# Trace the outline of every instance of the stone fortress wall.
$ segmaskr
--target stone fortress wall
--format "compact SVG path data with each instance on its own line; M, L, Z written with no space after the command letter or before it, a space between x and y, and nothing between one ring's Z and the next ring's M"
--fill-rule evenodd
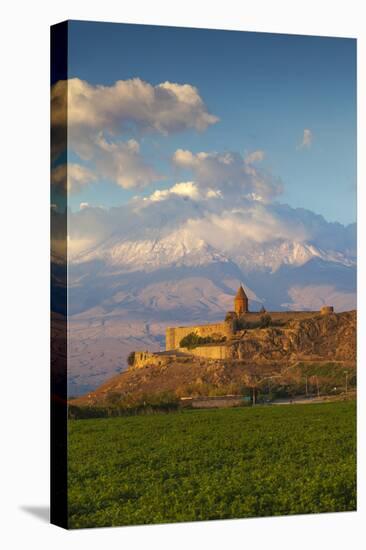
M193 349L183 348L179 348L179 350L172 350L164 352L157 352L139 351L135 353L133 368L142 368L146 366L166 366L173 361L187 357L192 356L215 360L221 360L228 359L230 355L230 348L231 347L219 344L212 344L204 346L199 346Z
M165 365L169 363L170 356L166 356L157 353L145 351L136 351L135 354L133 366L135 368L142 368L145 366L153 364L156 365Z
M179 348L183 351L189 354L197 357L201 357L207 359L220 360L224 360L230 358L230 346L223 344L208 344L210 345L200 346L192 349L184 348Z
M220 323L201 325L193 325L181 327L170 327L166 329L166 351L172 350L180 348L180 340L192 332L202 337L213 336L231 338L234 333L231 322L222 322ZM267 312L273 321L285 322L291 320L311 318L317 313L326 314L333 312L333 308L329 306L324 306L319 312L313 311L291 311ZM253 322L259 322L264 312L246 312L239 317L244 321ZM199 349L203 352L207 346L194 349ZM224 348L225 344L216 347ZM189 353L194 354L192 349ZM213 351L206 353L214 353Z
M233 335L232 324L229 322L221 322L221 323L202 325L198 325L179 327L170 327L166 329L166 349L167 351L176 349L180 347L180 342L184 337L193 332L194 333L201 337L229 337Z
M270 315L272 322L285 323L292 320L300 320L313 317L318 314L323 315L332 314L334 310L332 306L324 306L318 311L306 311L250 312L248 308L248 299L242 287L240 287L234 301L234 312L228 312L227 320L223 322L210 324L170 327L166 329L166 352L151 353L147 351L141 351L135 352L134 368L140 368L149 365L168 365L174 357L191 355L207 359L218 360L224 360L230 358L230 341L232 343L235 332L234 328L236 319L240 318L241 320L254 323L260 321L264 313ZM214 343L198 346L192 349L180 347L181 340L190 333L194 333L201 337L226 338L228 342L218 343Z

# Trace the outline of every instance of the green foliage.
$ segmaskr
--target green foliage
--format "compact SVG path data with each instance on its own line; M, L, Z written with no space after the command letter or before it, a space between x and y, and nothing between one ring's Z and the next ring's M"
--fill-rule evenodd
M329 404L262 407L204 411L196 410L165 414L69 421L69 524L70 528L202 520L356 510L356 438L354 402L338 402Z
M260 328L265 328L271 326L272 322L271 316L269 314L263 313L260 318L259 324L260 322Z
M230 311L226 313L225 318L225 322L227 322L232 321L237 319L237 316L235 312L232 312Z
M105 406L83 406L81 407L70 404L68 407L68 419L77 419L100 418L107 417L126 416L142 414L149 414L157 412L169 412L176 411L179 406L179 398L172 392L167 391L151 394L146 393L129 395L123 395L114 391L105 397Z
M220 337L216 338L211 336L202 337L193 332L192 332L187 335L181 339L180 343L180 347L184 347L190 349L192 349L201 345L212 343L221 343L225 341L227 337Z
M341 364L335 362L319 363L313 362L307 363L303 362L298 364L297 369L301 375L302 385L302 390L305 386L304 382L306 377L308 381L308 389L311 393L315 393L318 385L320 389L320 393L325 394L331 394L338 393L345 390L346 378L346 372L347 374L347 385L348 389L355 389L357 384L356 370L350 367L348 368Z
M127 358L127 362L129 366L132 366L134 364L135 356L135 352L133 351L131 352L130 352Z
M272 327L270 328L279 327L283 327L286 323L282 320L273 320L271 316L270 316L263 307L263 311L261 310L261 314L258 320L254 321L255 320L250 320L244 316L237 321L237 329L242 330L249 330L261 328L265 328Z

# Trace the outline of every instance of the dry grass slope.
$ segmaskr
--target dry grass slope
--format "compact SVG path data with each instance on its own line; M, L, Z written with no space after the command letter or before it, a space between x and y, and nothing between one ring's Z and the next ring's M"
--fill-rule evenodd
M137 399L142 396L171 391L177 398L186 395L222 395L230 393L241 393L254 382L260 386L271 381L271 385L292 385L300 388L304 376L317 376L324 388L332 384L343 383L345 368L354 378L356 355L356 311L347 312L288 321L285 326L241 331L229 345L231 350L231 358L223 361L206 359L190 356L173 357L164 365L151 364L139 369L131 369L113 377L95 391L73 401L74 405L105 406L112 396L120 395L121 399L133 396Z

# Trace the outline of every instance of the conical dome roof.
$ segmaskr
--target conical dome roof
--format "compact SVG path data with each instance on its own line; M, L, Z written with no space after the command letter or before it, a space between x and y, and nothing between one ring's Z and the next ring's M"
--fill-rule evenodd
M235 299L247 299L247 296L241 284L240 286L235 297Z

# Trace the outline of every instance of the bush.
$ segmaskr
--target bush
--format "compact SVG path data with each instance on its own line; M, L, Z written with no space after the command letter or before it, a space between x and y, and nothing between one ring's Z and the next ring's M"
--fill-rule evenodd
M135 356L135 352L133 351L128 355L127 362L129 366L132 366L134 364Z
M78 419L99 418L150 414L157 412L169 412L176 411L179 406L179 400L173 392L166 391L153 394L141 394L135 397L118 394L114 392L109 395L105 402L105 406L82 406L68 405L68 419Z
M260 326L260 328L264 328L268 327L272 324L272 320L270 315L265 313L261 315L259 324Z
M241 318L238 323L238 328L243 330L244 329L251 330L249 329L266 328L272 326L282 325L282 323L280 322L274 322L271 317L268 313L263 313L258 321L251 321Z
M219 337L215 338L211 336L202 337L193 332L192 332L187 335L181 339L179 346L187 348L192 349L201 345L212 343L220 343L225 341L227 337Z

